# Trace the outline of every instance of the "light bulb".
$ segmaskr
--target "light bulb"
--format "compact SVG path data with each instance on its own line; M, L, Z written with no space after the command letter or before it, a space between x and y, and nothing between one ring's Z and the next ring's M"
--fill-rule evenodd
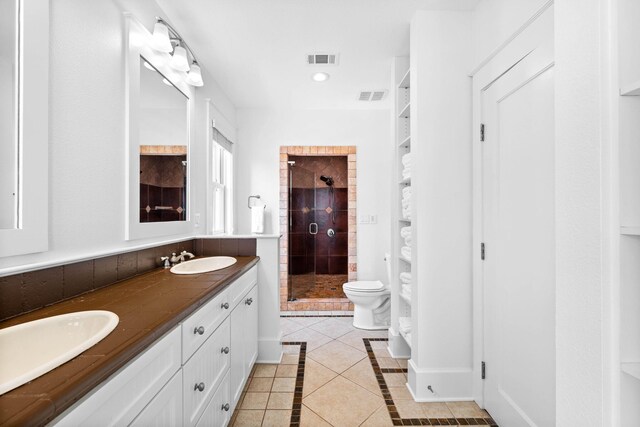
M152 38L152 48L158 51L170 53L173 49L173 47L170 40L167 26L161 22L156 22L153 33Z
M170 61L170 66L178 71L182 71L187 72L190 68L188 63L186 50L182 47L178 45L174 50L173 55Z
M312 75L312 79L316 82L323 82L328 80L330 76L328 73L322 72L318 72Z
M200 67L195 61L192 65L190 70L187 76L187 83L193 86L199 87L203 86L203 81Z

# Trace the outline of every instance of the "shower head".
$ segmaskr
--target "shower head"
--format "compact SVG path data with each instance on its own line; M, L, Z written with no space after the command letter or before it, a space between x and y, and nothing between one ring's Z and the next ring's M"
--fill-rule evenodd
M327 186L332 186L334 183L334 181L332 177L331 176L327 176L321 175L319 179L326 183Z

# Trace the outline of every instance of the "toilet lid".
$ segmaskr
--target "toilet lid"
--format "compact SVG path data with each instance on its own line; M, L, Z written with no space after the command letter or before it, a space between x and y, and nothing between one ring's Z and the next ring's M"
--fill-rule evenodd
M375 280L377 281L360 281L348 282L343 285L344 289L363 292L370 291L378 291L384 289L384 285L382 282Z

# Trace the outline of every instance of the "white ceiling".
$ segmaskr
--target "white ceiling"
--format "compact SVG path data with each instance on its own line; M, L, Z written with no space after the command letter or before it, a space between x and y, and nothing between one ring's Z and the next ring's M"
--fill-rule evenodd
M392 104L388 98L380 102L359 102L357 98L361 90L390 89L392 58L409 54L409 23L414 12L419 9L473 9L478 0L187 0L156 0L172 23L190 45L201 63L220 85L237 108L351 109L374 108L390 108ZM315 52L340 53L340 63L336 66L311 66L306 64L306 54ZM331 77L326 83L315 83L310 76L317 70L327 71Z

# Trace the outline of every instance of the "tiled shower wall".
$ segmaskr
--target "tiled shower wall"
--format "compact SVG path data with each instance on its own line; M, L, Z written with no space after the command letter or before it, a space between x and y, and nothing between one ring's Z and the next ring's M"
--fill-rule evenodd
M323 156L311 157L289 156L289 160L296 162L293 171L295 184L290 199L291 228L289 238L290 248L290 273L294 275L303 274L313 270L315 264L315 274L339 274L346 275L348 271L348 200L347 155L343 156ZM331 203L330 188L318 178L322 175L331 176L334 180L334 204ZM315 180L308 182L304 179L296 179L297 172L302 168L315 173ZM313 240L308 232L309 222L316 222L318 226L318 233ZM327 232L331 227L336 233L334 237L328 237ZM305 178L310 175L297 174ZM315 206L314 213L309 210Z
M186 161L186 155L140 155L140 222L178 221L186 218L184 198L184 179L185 175L182 161ZM172 209L154 209L158 206L167 207Z
M335 156L346 157L347 161L346 188L346 201L347 207L346 228L342 222L339 229L348 231L346 235L347 243L347 270L348 280L352 281L357 279L356 234L356 146L281 146L280 151L280 228L283 235L280 241L281 256L280 263L280 305L282 311L337 310L353 310L353 305L345 298L325 298L308 300L288 301L288 279L289 269L288 256L289 252L288 217L288 201L289 197L288 180L288 166L287 161L292 157L304 157L309 158L326 156L331 157ZM327 268L329 268L329 253L327 249ZM344 176L338 176L339 181L344 181ZM340 197L336 191L336 203ZM333 173L321 173L329 176ZM326 237L326 227L323 233ZM344 217L339 220L344 222Z

